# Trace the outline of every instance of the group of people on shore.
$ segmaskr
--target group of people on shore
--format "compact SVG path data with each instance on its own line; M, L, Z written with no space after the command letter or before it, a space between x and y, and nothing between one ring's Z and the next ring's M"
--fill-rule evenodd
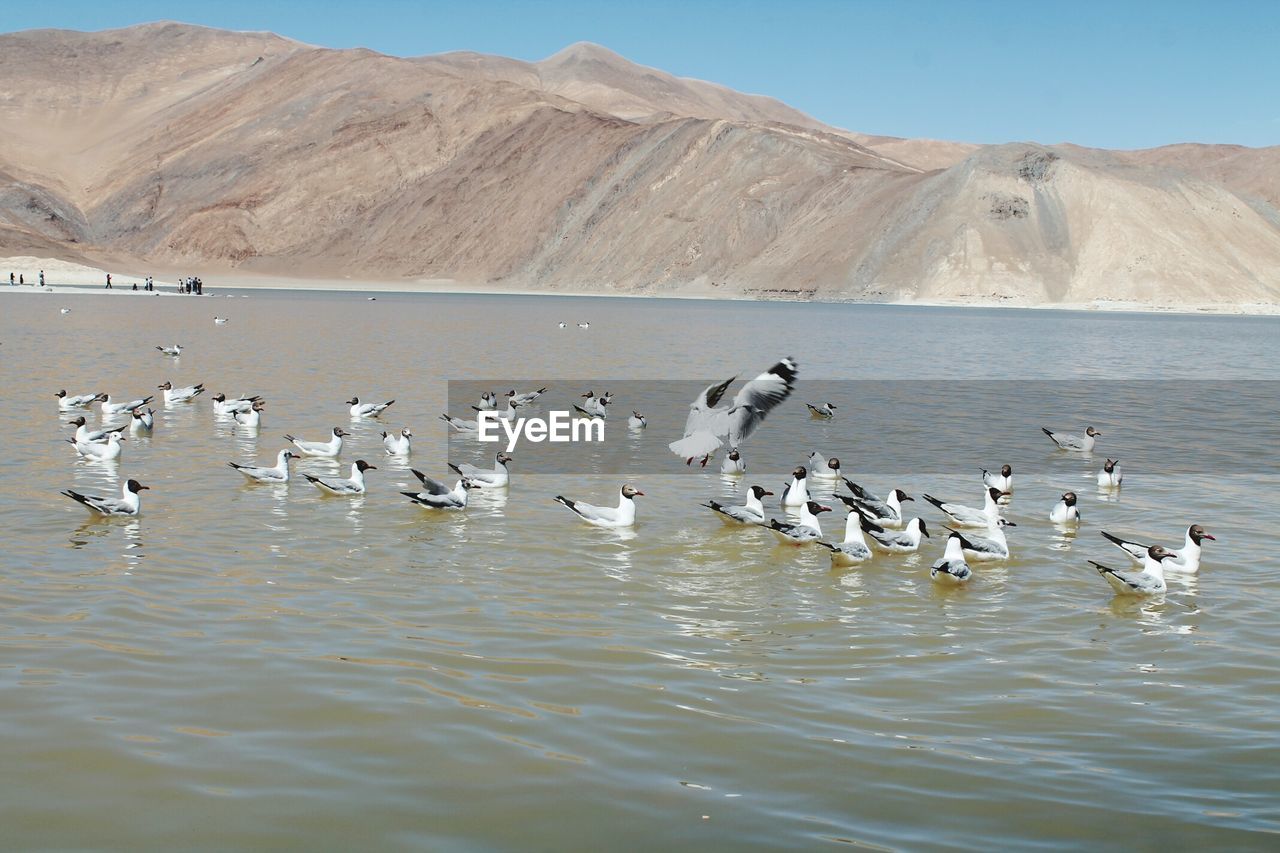
M177 293L182 294L188 294L203 295L203 280L193 275L177 280ZM140 287L137 281L132 282L132 290L152 292L156 290L154 278L148 274L143 280ZM26 286L25 273L15 273L11 271L8 275L9 286ZM105 289L114 289L112 273L105 273ZM45 273L43 269L38 272L38 287L46 287Z

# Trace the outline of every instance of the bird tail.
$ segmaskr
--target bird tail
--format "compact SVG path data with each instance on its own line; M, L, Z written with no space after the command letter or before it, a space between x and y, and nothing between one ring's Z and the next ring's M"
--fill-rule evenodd
M975 550L972 542L965 537L962 533L948 526L944 525L944 528L958 536L962 548L970 550Z
M303 476L310 482L315 483L319 481L319 478L311 474L303 473Z
M1115 570L1092 560L1087 561L1094 566L1095 566L1100 575L1114 575L1116 574Z
M284 434L284 439L291 442L296 442L297 440L293 435L289 434Z
M1046 428L1042 427L1042 432L1046 435L1052 438L1053 434L1054 433L1050 430Z
M392 399L383 404L383 408L389 407L393 404L395 403L395 399Z
M922 493L922 497L927 501L932 504L941 510L943 502L936 498L926 493Z
M1123 540L1105 531L1100 531L1100 535L1112 543L1123 548L1127 543Z
M462 475L461 468L453 463L447 463L449 468L459 475Z
M400 493L405 496L408 497L415 502L420 503L417 497L417 493L408 491L401 491Z
M83 504L88 504L86 496L72 490L64 490L61 494Z
M239 470L247 466L245 466L232 462L227 463L232 469Z
M568 508L576 512L575 501L559 495L554 498L554 500L564 505Z

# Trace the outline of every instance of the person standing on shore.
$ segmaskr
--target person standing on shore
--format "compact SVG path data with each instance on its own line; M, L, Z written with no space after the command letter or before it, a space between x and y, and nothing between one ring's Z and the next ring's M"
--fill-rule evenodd
M106 275L106 284L105 289L112 289L112 278L109 272Z
M15 285L15 276L13 272L9 272L9 283L11 287Z
M19 277L19 284L21 285L25 285L24 274L20 274Z
M39 270L39 284L42 288L45 284L45 275L43 270Z

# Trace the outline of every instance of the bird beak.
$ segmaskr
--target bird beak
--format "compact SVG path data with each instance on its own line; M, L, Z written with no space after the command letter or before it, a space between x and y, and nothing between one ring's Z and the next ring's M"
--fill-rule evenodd
M636 491L634 496L644 496L645 494L644 492L640 491Z
M766 491L762 494L765 496L773 496L776 494L771 491Z
M140 485L138 490L150 490L150 487L144 485Z
M1214 541L1216 541L1216 537L1212 535L1206 533L1201 535L1203 539L1208 539Z
M911 496L906 496L901 500L906 501L913 501L914 503L914 498L910 497Z
M1005 526L1013 527L1017 526L1015 522L1008 521L1006 519Z

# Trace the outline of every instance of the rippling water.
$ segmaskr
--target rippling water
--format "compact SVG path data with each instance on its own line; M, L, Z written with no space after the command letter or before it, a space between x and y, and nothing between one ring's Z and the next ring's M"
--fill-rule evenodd
M1144 427L1141 412L1096 410L1056 425L1112 424L1093 460L1070 459L1045 445L1018 464L1011 562L980 567L969 589L938 590L927 577L943 541L937 535L920 554L833 573L823 552L779 549L763 531L725 530L696 502L734 490L714 472L627 471L646 492L634 536L585 527L548 498L558 493L609 501L620 478L521 474L518 455L509 495L478 493L468 513L433 517L396 494L413 483L409 465L443 476L445 380L484 377L707 378L753 371L792 353L809 379L1280 379L1280 320L1266 319L595 299L252 292L250 299L21 295L0 300L3 570L0 574L0 756L7 771L0 808L5 848L231 849L652 848L743 849L847 843L886 847L1275 848L1280 794L1277 634L1280 529L1273 464L1275 418L1249 429L1268 393L1246 410L1178 413L1179 447L1200 441L1258 465L1209 470L1181 457L1175 474L1129 467L1119 496L1099 495L1089 478L1107 452L1125 459ZM76 459L52 392L146 395L164 380L268 397L263 429L249 437L214 419L208 399L158 410L154 436L129 441L119 469ZM1121 557L1095 534L1100 526L1176 544L1192 520L1215 533L1199 578L1174 582L1162 602L1121 603L1085 561ZM342 459L372 460L367 497L328 500L299 478L286 488L250 487L224 463L273 458L285 431L317 439L334 424L356 432ZM856 400L832 423L812 423L796 399L767 421L772 438L840 455L851 475L899 452L910 431L859 433ZM958 432L955 473L877 470L871 486L975 499L973 468L1005 460L971 458ZM129 475L149 485L141 518L96 522L58 491L115 489ZM1044 519L1063 488L1081 492L1086 524L1072 534ZM383 457L378 432L408 424L418 435L408 464ZM383 420L351 425L342 399L396 397ZM753 459L749 481L778 484L798 459ZM1039 425L993 414L991 431L1033 437ZM665 443L680 424L654 423L638 441ZM177 340L188 348L176 362L152 349ZM1208 414L1237 428L1195 434ZM585 389L573 385L547 393L566 405ZM339 470L307 460L298 471Z

